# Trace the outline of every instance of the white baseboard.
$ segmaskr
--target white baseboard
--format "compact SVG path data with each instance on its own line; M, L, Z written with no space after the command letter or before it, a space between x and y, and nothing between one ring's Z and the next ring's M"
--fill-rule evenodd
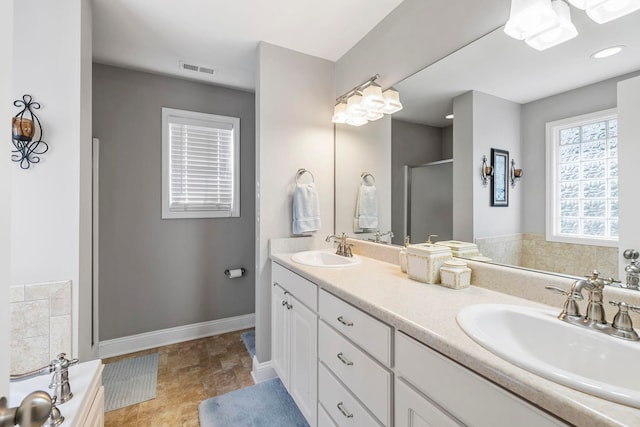
M177 343L221 334L234 331L255 327L255 313L246 315L233 317L177 327L134 335L110 340L101 341L99 344L99 352L100 358L107 358Z
M251 374L255 384L277 377L277 375L271 361L264 362L260 363L255 355L253 358L253 366Z

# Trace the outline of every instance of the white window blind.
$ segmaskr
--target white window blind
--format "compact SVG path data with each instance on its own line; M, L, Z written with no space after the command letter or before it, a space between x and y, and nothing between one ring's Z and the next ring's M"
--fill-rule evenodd
M199 218L239 216L239 119L237 118L163 108L163 218Z
M618 163L617 116L614 109L559 121L547 124L548 169L549 173L548 194L547 236L548 240L609 246L616 244L618 236Z

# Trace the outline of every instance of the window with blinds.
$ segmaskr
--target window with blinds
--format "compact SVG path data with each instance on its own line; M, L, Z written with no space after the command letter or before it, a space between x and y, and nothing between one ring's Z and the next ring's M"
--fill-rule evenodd
M187 218L239 217L239 118L230 117L166 108L162 108L163 130L163 182L162 219Z
M547 124L547 168L549 175L547 189L548 198L547 233L548 240L572 243L580 243L604 246L612 246L617 244L618 236L618 159L617 118L615 109L552 122Z

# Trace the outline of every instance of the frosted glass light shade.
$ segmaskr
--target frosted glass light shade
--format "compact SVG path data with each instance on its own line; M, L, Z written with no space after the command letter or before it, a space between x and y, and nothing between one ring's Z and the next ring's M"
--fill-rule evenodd
M334 108L334 113L332 118L332 122L334 123L338 123L342 124L346 123L348 115L347 114L347 104L343 102L336 104Z
M372 84L365 88L362 93L362 106L369 111L376 111L381 109L385 106L385 101L383 96L381 87L376 84Z
M578 32L571 20L570 8L563 0L553 0L552 6L559 19L559 25L525 40L526 43L531 47L540 51L547 49L574 38L578 35Z
M353 126L361 126L369 122L368 121L364 116L349 116L347 119L346 123Z
M551 0L512 0L509 19L505 25L504 32L511 37L520 40L530 38L559 25L559 19L551 4Z
M383 117L385 115L380 111L370 110L372 111L367 112L364 117L369 121L374 121L379 119Z
M354 94L348 98L347 103L347 113L350 117L353 116L362 116L367 113L367 111L362 104L362 95L358 94Z
M609 1L597 2L590 2L596 4L588 5L586 12L589 17L594 21L600 24L602 24L624 16L640 9L640 0L607 0Z
M384 107L382 107L381 111L386 114L392 114L398 111L402 110L403 107L400 101L399 97L399 93L395 89L389 88L383 92L383 95L385 103Z

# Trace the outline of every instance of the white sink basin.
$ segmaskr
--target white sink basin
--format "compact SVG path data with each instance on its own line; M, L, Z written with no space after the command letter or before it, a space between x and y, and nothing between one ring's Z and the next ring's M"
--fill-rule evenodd
M333 252L329 251L314 250L310 251L300 252L292 255L291 259L295 262L306 265L318 267L333 268L353 266L361 262L360 258L355 256L351 257L346 257L338 255Z
M563 322L556 318L560 309L554 311L517 306L493 304L481 304L464 308L457 315L458 325L476 342L498 356L522 368L553 381L608 400L640 408L640 371L637 367L640 356L640 342L627 341Z

